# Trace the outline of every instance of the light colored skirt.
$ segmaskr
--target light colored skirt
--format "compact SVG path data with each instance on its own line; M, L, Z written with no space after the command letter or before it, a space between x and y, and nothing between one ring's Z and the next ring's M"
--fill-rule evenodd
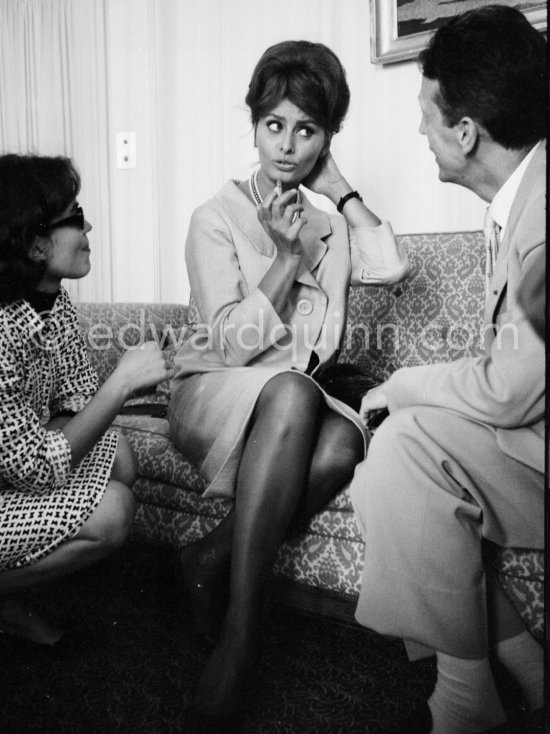
M195 374L174 381L168 414L172 439L176 447L197 466L208 483L204 496L233 498L235 490L236 481L248 426L257 400L265 384L273 377L284 372L298 374L317 385L323 394L327 406L355 424L363 437L365 454L367 445L367 437L359 416L355 411L344 403L330 396L320 388L312 377L295 370L265 367L237 367L212 372Z

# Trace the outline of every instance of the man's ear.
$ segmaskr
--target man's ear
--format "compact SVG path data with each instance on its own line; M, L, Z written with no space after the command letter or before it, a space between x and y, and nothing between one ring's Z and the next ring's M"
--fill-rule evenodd
M28 257L34 262L38 263L43 262L47 260L47 254L49 247L50 243L48 239L41 237L37 236L34 241L28 253Z
M464 117L457 123L457 139L465 156L473 152L478 142L480 132L477 124L471 117Z

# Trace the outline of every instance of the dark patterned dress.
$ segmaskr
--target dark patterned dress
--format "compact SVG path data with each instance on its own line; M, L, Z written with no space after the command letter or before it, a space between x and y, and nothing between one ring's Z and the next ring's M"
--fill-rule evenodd
M76 311L65 290L62 288L47 314L41 313L24 299L0 307L0 571L25 566L47 555L66 540L76 535L100 503L109 480L117 446L117 433L108 432L75 468L71 470L71 448L61 430L45 430L46 423L57 415L79 412L98 389L98 379L89 362L84 341L79 329Z

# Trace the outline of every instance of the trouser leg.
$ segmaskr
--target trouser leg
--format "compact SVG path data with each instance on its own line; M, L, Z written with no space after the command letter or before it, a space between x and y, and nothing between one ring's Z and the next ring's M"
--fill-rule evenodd
M419 407L400 410L391 415L377 431L370 445L367 459L357 467L351 487L352 502L366 542L362 586L356 615L359 622L382 633L403 637L458 657L484 657L488 648L485 576L481 548L483 536L501 545L543 548L543 478L541 474L503 454L498 446L493 429L451 412L432 408Z

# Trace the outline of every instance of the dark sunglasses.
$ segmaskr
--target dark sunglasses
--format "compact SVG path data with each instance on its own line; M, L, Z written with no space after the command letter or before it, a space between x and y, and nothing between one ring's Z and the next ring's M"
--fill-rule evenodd
M47 225L41 224L39 226L39 233L45 235L46 235L53 230L63 227L76 227L81 230L84 230L85 226L85 219L83 210L81 206L77 206L75 213L61 220Z

